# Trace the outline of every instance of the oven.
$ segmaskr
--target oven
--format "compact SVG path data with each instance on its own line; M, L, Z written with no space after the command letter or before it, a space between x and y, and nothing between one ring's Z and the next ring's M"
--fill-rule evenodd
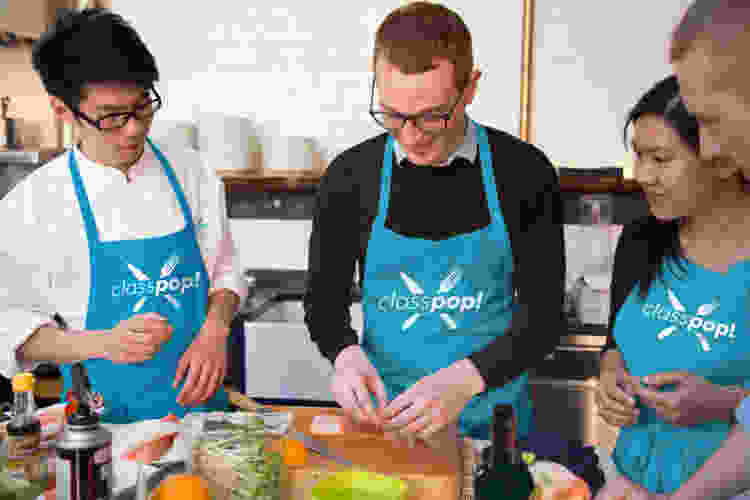
M304 318L303 300L306 275L305 271L262 269L249 269L244 272L249 291L248 299L232 325L229 382L239 391L261 402L283 404L279 401L301 401L335 403L330 387L333 364L320 353L316 344L312 342ZM355 301L351 307L352 327L361 335L363 325L361 304L355 287L352 288Z

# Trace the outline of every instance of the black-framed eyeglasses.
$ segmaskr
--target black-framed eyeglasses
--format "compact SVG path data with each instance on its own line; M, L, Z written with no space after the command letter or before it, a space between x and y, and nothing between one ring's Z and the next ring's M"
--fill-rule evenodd
M463 95L463 89L449 111L444 113L432 112L427 112L414 115L409 115L396 112L390 112L377 110L373 110L375 82L375 76L372 81L369 113L378 124L390 132L398 132L404 127L407 121L411 121L417 129L427 134L432 135L440 134L447 129L448 123L454 114L455 110Z
M95 120L89 117L74 106L69 106L74 115L84 120L94 127L101 131L109 131L122 128L133 118L142 121L149 119L162 107L162 100L157 91L153 88L149 90L154 94L148 101L135 107L132 111L125 112L111 113Z

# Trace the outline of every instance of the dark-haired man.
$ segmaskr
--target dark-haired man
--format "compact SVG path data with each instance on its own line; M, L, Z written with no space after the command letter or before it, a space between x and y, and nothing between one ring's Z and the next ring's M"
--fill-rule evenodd
M243 292L234 262L234 246L228 230L221 183L194 152L176 149L164 152L147 138L153 118L163 101L154 86L159 76L154 59L135 31L121 17L103 8L68 12L33 46L32 63L47 91L55 116L77 127L78 145L31 174L0 202L0 214L7 235L0 243L0 273L10 284L7 296L0 301L0 323L8 357L0 368L7 375L45 361L62 364L66 391L70 386L70 363L82 361L96 390L103 398L103 422L124 423L172 414L183 416L189 407L224 410L229 402L222 387L226 370L228 328Z
M529 434L533 411L528 395L527 370L553 350L563 329L564 257L560 191L555 170L540 150L502 131L472 122L464 112L475 96L480 72L474 68L470 33L458 14L436 3L416 2L393 11L383 22L376 34L370 114L387 132L346 150L331 163L321 184L310 243L308 294L305 300L307 325L321 352L334 364L332 391L338 403L355 417L424 441L440 430L457 423L461 434L487 440L494 406L502 404L513 405L521 438ZM351 285L356 263L359 267L364 321L362 345L350 325Z

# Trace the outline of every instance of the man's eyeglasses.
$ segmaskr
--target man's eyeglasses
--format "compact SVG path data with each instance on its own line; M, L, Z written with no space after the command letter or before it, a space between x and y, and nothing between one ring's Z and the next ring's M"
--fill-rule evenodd
M153 96L146 102L137 106L131 111L114 113L103 116L95 120L89 117L75 107L70 107L74 115L84 120L94 127L101 131L109 131L122 128L128 123L131 118L137 119L143 121L150 118L161 108L162 104L161 98L155 89L151 89Z
M379 125L391 132L398 132L404 127L407 121L411 121L417 129L425 133L431 135L438 135L446 129L450 120L464 92L461 92L449 111L444 113L434 112L427 112L416 115L407 115L402 113L381 111L373 109L374 98L375 78L373 78L371 89L370 108L369 113Z

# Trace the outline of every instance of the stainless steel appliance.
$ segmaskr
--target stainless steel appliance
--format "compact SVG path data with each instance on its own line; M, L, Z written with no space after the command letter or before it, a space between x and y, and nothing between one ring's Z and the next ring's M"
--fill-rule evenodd
M595 395L598 387L599 360L606 337L600 332L593 331L594 335L573 333L564 337L554 352L530 372L530 389L535 408L535 426L541 431L560 434L588 445L598 445L606 449L612 450L617 434L617 429L604 422L597 414Z
M572 192L563 192L564 222L566 226L566 266L568 274L568 296L566 302L568 325L555 351L530 371L530 384L536 412L536 425L540 430L558 433L588 444L598 445L607 450L612 450L619 430L607 424L597 414L595 396L597 388L601 353L606 342L608 310L600 314L580 314L595 303L584 306L579 302L584 295L577 284L580 278L610 276L617 238L601 238L591 225L604 225L603 230L617 235L617 228L611 225L621 226L648 213L648 207L641 193L628 193L589 195ZM586 245L585 234L596 236L596 241ZM598 320L596 325L586 321L592 317ZM575 235L577 241L569 241L569 235Z

